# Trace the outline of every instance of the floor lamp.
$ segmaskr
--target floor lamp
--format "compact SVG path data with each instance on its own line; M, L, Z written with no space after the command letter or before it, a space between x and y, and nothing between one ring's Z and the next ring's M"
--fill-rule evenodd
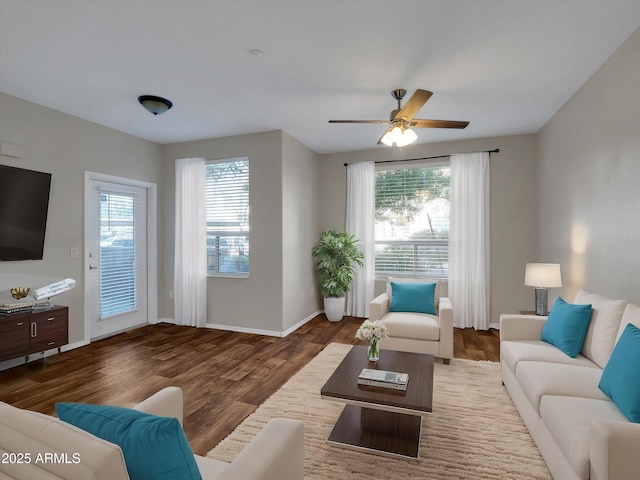
M562 287L560 267L560 264L538 263L527 263L525 274L525 285L535 287L535 314L544 316L548 315L548 288Z

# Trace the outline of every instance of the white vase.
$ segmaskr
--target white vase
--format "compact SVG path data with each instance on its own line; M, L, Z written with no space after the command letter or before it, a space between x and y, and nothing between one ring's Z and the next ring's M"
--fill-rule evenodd
M333 322L337 322L343 319L345 308L345 296L341 297L324 297L324 311L326 316L329 321Z

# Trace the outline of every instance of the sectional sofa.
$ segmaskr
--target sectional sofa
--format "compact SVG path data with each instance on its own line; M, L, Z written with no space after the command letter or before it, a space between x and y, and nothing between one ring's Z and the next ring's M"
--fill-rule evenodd
M135 414L146 415L140 428L151 434L145 438L134 437L135 454L125 463L126 449L57 418L19 408L0 402L0 453L3 459L0 463L0 479L33 480L127 480L131 478L178 478L185 480L193 478L226 480L302 480L304 476L304 434L302 422L286 419L272 419L230 464L212 459L193 455L182 432L183 400L182 390L176 387L166 387L132 409L121 409ZM164 455L158 443L158 437L166 440L170 433L168 429L152 423L156 420L173 420L174 427L184 440L183 444L176 442L164 446ZM178 474L162 463L177 456L195 463L190 475ZM142 472L134 476L132 460L142 463ZM137 454L145 449L153 453L142 458ZM135 435L130 427L125 436ZM123 431L121 423L116 430ZM90 423L97 423L94 416Z
M631 422L615 402L599 388L605 367L612 358L608 376L615 365L613 359L622 347L620 340L630 324L640 327L640 307L622 300L615 300L580 290L572 303L592 306L590 323L580 351L574 359L555 346L541 339L547 317L528 315L502 315L500 321L501 358L502 378L505 386L552 474L555 480L629 480L640 479L640 423ZM629 378L629 388L634 389L638 379ZM631 352L633 358L640 359L639 351Z

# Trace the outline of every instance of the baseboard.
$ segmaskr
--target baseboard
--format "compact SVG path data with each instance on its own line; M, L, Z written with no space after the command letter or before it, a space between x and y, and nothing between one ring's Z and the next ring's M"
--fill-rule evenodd
M281 332L266 330L257 329L235 326L207 323L206 328L243 333L262 335L268 336L281 337Z
M323 310L317 310L303 319L302 320L283 332L282 331L281 337L285 337L299 328L320 314L323 313Z
M491 329L495 329L500 330L500 324L498 323L490 323L489 328Z
M206 328L228 331L278 337L285 337L299 328L323 312L322 310L318 310L303 319L283 332L277 331L258 329L229 325L211 323L207 323L205 327ZM157 323L165 323L176 324L175 319L171 318L158 318Z

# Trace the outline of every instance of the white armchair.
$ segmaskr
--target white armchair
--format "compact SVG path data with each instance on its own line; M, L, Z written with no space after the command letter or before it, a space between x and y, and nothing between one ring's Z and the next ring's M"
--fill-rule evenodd
M453 356L453 318L451 301L447 298L448 292L448 285L446 280L389 278L387 282L387 291L374 299L370 304L370 317L371 321L380 320L386 325L389 332L389 338L381 339L378 346L382 349L431 354L442 359L445 364L449 364L450 360ZM434 298L436 315L423 313L405 312L388 312L392 299L391 281L395 282L436 283Z

